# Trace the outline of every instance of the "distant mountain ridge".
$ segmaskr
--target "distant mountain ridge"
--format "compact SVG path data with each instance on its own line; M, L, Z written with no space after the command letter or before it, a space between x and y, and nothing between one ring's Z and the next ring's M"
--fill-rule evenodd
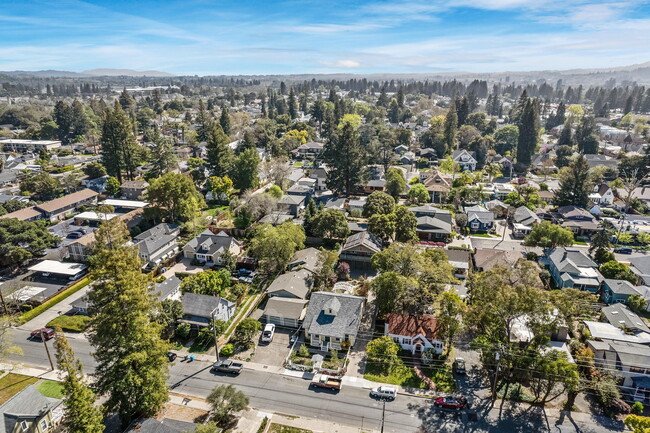
M86 70L81 73L93 76L126 76L137 77L141 76L156 77L171 77L176 75L165 72L158 71L152 70L140 71L127 69L99 68L98 69Z

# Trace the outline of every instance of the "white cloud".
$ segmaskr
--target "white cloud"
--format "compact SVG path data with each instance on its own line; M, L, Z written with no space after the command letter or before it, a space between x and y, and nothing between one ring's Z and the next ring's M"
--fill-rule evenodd
M339 60L336 62L336 66L346 68L356 68L360 66L360 64L358 61L347 59L341 59L343 60Z

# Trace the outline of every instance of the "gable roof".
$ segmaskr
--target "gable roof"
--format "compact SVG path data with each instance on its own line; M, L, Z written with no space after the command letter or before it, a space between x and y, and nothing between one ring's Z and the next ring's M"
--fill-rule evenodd
M201 317L211 317L213 312L218 308L219 304L223 304L226 306L234 306L234 303L217 296L198 294L188 292L183 294L182 299L184 314Z
M368 249L373 252L379 252L382 248L382 244L378 237L365 230L358 233L352 235L348 237L342 249L342 251L362 246Z
M641 276L650 276L650 256L646 256L642 257L636 257L630 259L631 268L634 273Z
M539 223L540 219L538 215L534 212L525 206L521 206L516 209L513 217L515 222L529 226L535 223Z
M179 234L178 226L166 223L162 223L134 237L134 242L138 247L141 252L145 252L150 255L156 252L170 242L176 239Z
M190 241L187 245L192 248L195 252L200 252L202 254L207 254L212 255L218 252L221 253L230 250L233 244L239 245L238 241L224 232L214 233L208 229L206 230Z
M611 325L619 327L624 326L628 329L642 331L650 333L650 329L646 324L643 319L639 317L636 313L632 312L627 305L620 303L616 303L602 308L602 312L606 319Z
M34 385L30 385L13 396L0 407L0 433L13 433L16 424L21 420L27 418L39 418L59 406L63 402L60 399L45 397L36 389Z
M405 314L398 314L392 313L387 315L387 322L388 326L387 331L388 334L411 337L412 338L423 334L428 340L439 339L439 328L437 324L437 321L434 315L425 314L420 316Z
M124 433L175 433L192 432L196 429L196 425L192 423L169 419L164 419L160 421L153 418L135 420Z
M483 206L477 205L478 206L465 207L465 212L467 215L469 221L478 220L482 223L487 224L493 223L494 219L494 214Z
M477 162L475 158L475 152L471 152L466 150L467 149L461 149L459 150L455 150L452 155L452 160L456 162L457 161L464 155L468 156L468 160L463 162L469 163L473 162L475 163Z
M293 256L291 260L288 264L288 268L293 268L299 266L312 272L318 271L320 262L320 250L310 247L297 251Z
M45 212L54 212L61 209L85 200L87 200L98 196L98 193L90 189L85 189L78 191L56 199L35 206Z
M502 266L508 268L512 266L522 255L513 251L509 251L489 249L476 249L474 255L474 263L476 267L485 271L489 270L497 266Z
M155 291L160 293L158 296L160 300L163 300L173 292L179 288L182 281L174 275L166 279L162 282L155 285Z
M623 295L628 295L641 294L630 282L626 280L610 279L604 279L604 283L607 285L614 294Z
M267 293L271 294L283 291L285 291L300 299L306 299L313 286L313 275L308 269L302 269L297 271L290 271L279 276L271 283L267 289Z
M6 219L15 218L22 221L26 221L34 218L39 217L42 215L35 207L36 206L31 206L0 216L1 219Z
M446 234L451 234L451 224L436 217L426 216L422 216L417 218L416 231L435 233Z
M560 272L579 273L581 268L597 268L597 264L582 251L582 250L570 248L554 248L549 255L549 259Z
M360 323L362 311L362 306L365 298L357 296L328 292L314 292L311 297L303 325L307 332L320 335L337 336L342 338L346 335L351 335L356 336ZM336 314L332 315L325 312L327 306L332 306L332 301L336 301Z
M297 299L277 297L270 297L267 302L264 311L264 315L299 320L303 317L303 312L308 301L303 299Z

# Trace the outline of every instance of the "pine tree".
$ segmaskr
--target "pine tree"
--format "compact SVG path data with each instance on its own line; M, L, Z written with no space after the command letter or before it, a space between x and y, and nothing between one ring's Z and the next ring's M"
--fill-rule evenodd
M331 169L328 174L327 183L327 187L333 191L339 194L349 195L357 186L361 182L366 162L366 151L360 143L358 134L351 123L345 122L343 126L335 131L325 147L324 152L324 159Z
M519 134L517 148L517 163L525 167L529 166L537 144L538 130L538 122L537 105L535 101L529 99L526 104L521 114L519 124L518 122Z
M571 122L567 119L564 123L563 128L559 137L558 142L558 146L566 145L567 146L574 146L574 138L573 138Z
M446 153L452 153L456 146L457 141L456 138L456 133L458 126L458 117L456 109L456 103L453 99L449 108L445 119L444 128L444 137L447 149L446 148Z
M223 132L227 135L229 135L231 130L231 124L229 115L227 107L226 107L224 103L221 108L221 114L219 120L220 125Z
M198 126L197 133L197 138L199 142L203 142L207 141L208 136L210 129L210 121L208 113L202 99L199 100L197 122Z
M289 115L292 120L296 118L297 116L297 104L295 94L293 87L291 87L289 95L288 109Z
M100 408L94 405L96 399L94 394L85 382L81 362L75 358L74 353L65 336L59 327L56 333L55 347L57 364L64 377L62 382L64 393L64 403L66 410L62 425L67 433L102 433L104 429L102 414Z
M388 118L391 123L398 123L399 121L399 113L400 111L398 101L394 98L392 98L388 111Z
M571 162L569 166L561 170L559 184L559 188L555 196L555 201L558 206L571 205L582 207L586 207L589 201L588 196L590 194L592 186L589 174L589 165L584 155L580 154Z
M90 260L95 287L89 293L92 317L88 327L88 337L95 350L93 356L97 362L94 387L98 394L106 396L104 407L107 412L118 414L124 428L135 418L154 416L168 399L168 390L166 385L168 365L166 354L170 346L160 338L163 325L151 320L156 316L159 305L151 291L153 284L150 276L141 272L141 263L137 248L114 242L112 248L102 242L108 237L116 237L105 233L108 229L102 225L98 231L95 253ZM122 226L116 229L125 230L124 223L120 221Z
M133 179L136 169L139 164L138 151L139 149L134 138L130 120L126 115L119 103L116 101L113 110L107 109L106 114L102 128L102 134L100 139L102 156L102 163L105 167L109 175L116 177L121 185L124 174L127 179Z
M246 149L236 158L234 164L232 172L232 178L235 188L242 190L255 188L259 185L258 172L259 165L261 161L255 149Z
M597 134L597 128L594 117L590 116L583 116L580 123L576 129L575 138L579 151L588 154L597 154L599 144Z
M400 86L397 93L397 102L400 109L403 109L404 107L405 99L404 90L403 86Z
M207 163L210 168L212 176L230 176L232 167L234 160L234 154L232 150L228 145L229 143L229 139L222 129L220 124L214 123L208 136L207 145L208 156L207 159Z
M54 120L57 125L58 138L61 140L63 145L69 144L71 139L72 127L74 121L71 107L62 101L58 101L54 108L53 114Z
M468 97L464 96L460 100L456 102L457 120L458 126L461 126L465 124L469 115L471 110L470 109Z

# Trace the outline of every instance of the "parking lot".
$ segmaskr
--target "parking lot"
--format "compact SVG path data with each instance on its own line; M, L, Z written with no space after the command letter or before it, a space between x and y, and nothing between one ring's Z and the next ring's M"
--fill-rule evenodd
M48 229L51 233L62 238L61 242L58 247L68 246L67 245L75 241L77 239L66 238L69 234L80 229L84 229L87 234L91 233L98 228L91 226L87 224L82 226L73 224L75 219L71 218L53 226Z
M283 366L284 360L288 356L291 345L290 342L290 336L295 333L295 329L292 329L276 326L274 337L272 343L261 343L259 338L258 338L253 361L257 363L272 366Z

